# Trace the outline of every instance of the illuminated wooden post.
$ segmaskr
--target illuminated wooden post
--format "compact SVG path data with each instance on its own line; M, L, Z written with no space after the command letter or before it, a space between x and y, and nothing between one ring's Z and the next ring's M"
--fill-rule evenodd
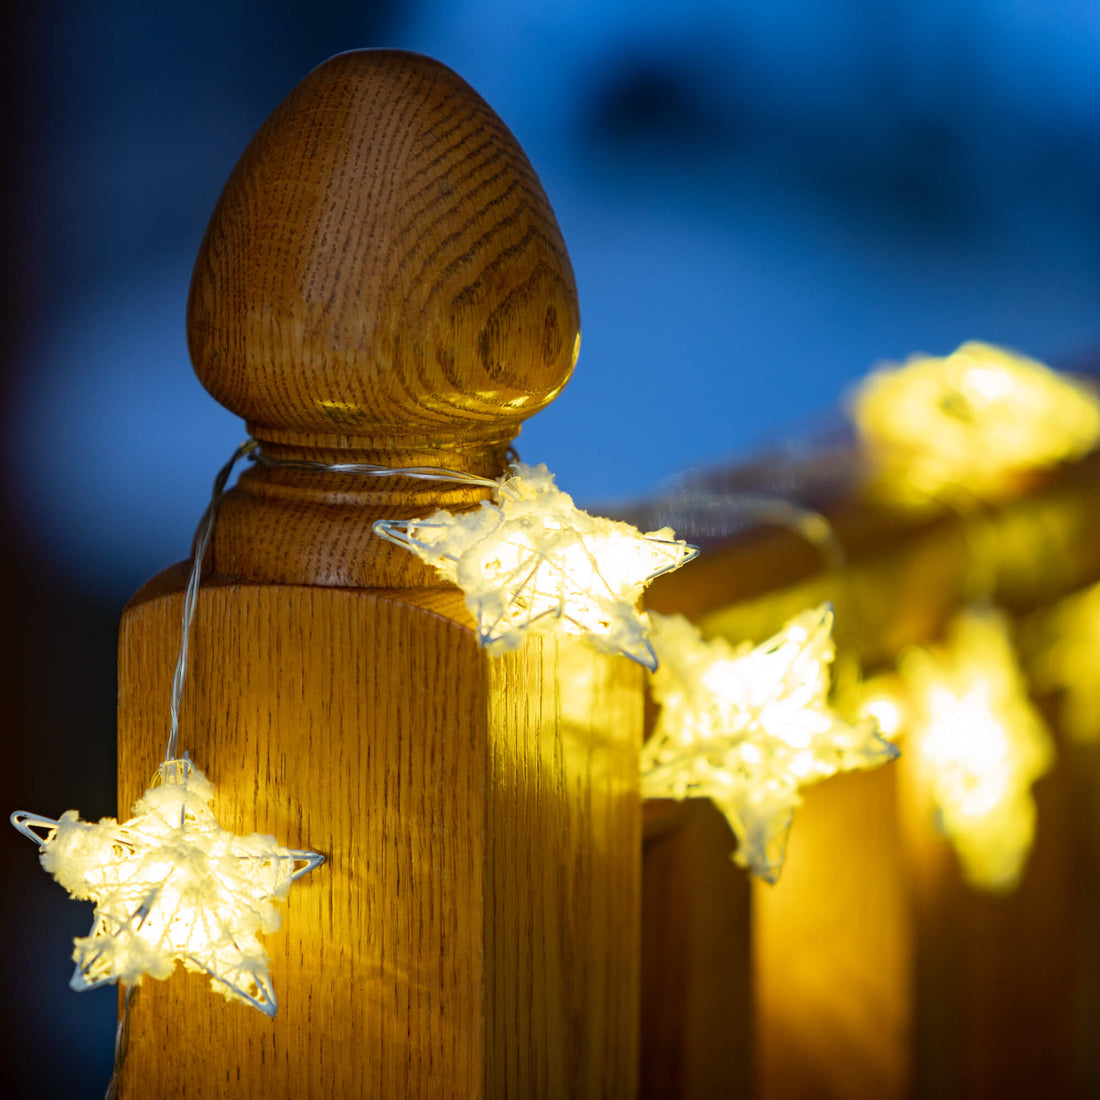
M1018 889L1003 897L966 886L948 841L937 834L933 809L917 781L916 756L903 736L901 759L883 769L837 777L808 790L794 820L787 861L777 887L753 883L751 914L736 908L723 929L709 917L666 947L648 930L683 928L692 910L671 891L687 882L701 896L700 878L714 882L723 839L664 812L665 828L650 828L657 804L648 804L643 889L643 1042L656 1050L642 1059L659 1095L664 1081L734 1079L745 1059L739 1044L720 1049L670 1031L679 1007L696 1017L743 1019L748 998L753 1025L752 1097L875 1100L883 1098L1096 1095L1100 1078L1092 1025L1100 1016L1095 938L1099 750L1064 742L1053 770L1033 787L1039 810L1036 842ZM854 594L865 667L888 669L909 646L934 643L967 599L972 541L958 516L908 522L838 493L831 519L850 556L848 585L818 571L811 552L783 531L709 547L689 521L677 521L678 533L705 546L697 566L659 579L646 595L651 610L688 614L710 632L734 642L765 637L794 612L832 598L841 616ZM1095 453L984 517L1000 553L998 598L1018 612L1040 609L1100 574L1100 453ZM730 942L745 939L751 926L753 990L682 979L681 960L724 958L732 975ZM629 519L644 526L651 518L641 506ZM719 1095L685 1088L675 1095Z
M273 1022L247 1006L224 1003L198 974L145 982L135 1003L122 1095L259 1097L632 1096L636 1090L640 839L637 766L642 720L642 671L626 659L596 655L579 643L534 640L500 660L479 651L461 596L413 558L371 534L372 520L475 507L485 490L395 479L253 467L224 503L200 600L180 740L218 788L214 810L228 829L274 833L282 843L324 851L330 862L294 887L280 932L266 938L280 1010ZM441 466L496 477L522 420L550 402L570 376L580 326L572 273L557 224L532 169L505 125L465 83L437 62L400 52L367 51L336 56L305 78L255 135L226 185L198 255L187 314L191 354L201 382L278 458ZM154 773L163 746L170 675L179 639L182 567L155 578L130 604L121 623L119 682L120 809L126 810Z
M875 771L838 776L806 792L804 805L797 811L782 876L776 887L754 882L752 915L757 1096L764 1100L827 1098L834 1100L899 1100L912 1095L912 976L914 941L903 847L896 822L896 782L890 767Z
M903 1100L910 1095L914 935L903 840L896 818L895 764L869 771L834 776L803 791L803 804L796 810L782 873L776 886L752 879L729 861L735 839L714 808L701 802L647 804L643 875L643 968L642 1083L644 1096L750 1096L762 1100L795 1098L844 1100ZM842 606L833 576L801 590L777 590L762 599L714 609L703 621L704 631L735 643L764 640L790 616L829 597ZM701 570L655 584L651 602L665 612L696 608ZM753 581L779 558L774 552L754 558L745 554ZM701 562L713 569L720 552Z

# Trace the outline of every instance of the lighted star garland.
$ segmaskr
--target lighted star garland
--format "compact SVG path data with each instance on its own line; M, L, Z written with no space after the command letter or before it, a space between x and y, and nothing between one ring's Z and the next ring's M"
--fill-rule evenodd
M496 653L517 647L528 631L555 627L584 637L601 650L623 653L651 668L656 662L647 638L648 621L635 605L647 582L690 559L698 551L663 531L645 536L626 524L589 516L556 488L547 469L517 465L500 482L431 467L396 469L365 465L264 460L254 440L240 447L215 481L211 504L200 527L185 597L180 652L172 687L168 747L164 764L128 821L83 822L73 810L56 820L22 812L11 815L14 826L39 845L42 864L75 897L95 901L94 924L89 936L75 940L72 988L83 991L113 981L136 986L145 975L165 979L178 964L207 973L220 993L274 1016L277 1003L258 933L275 931L280 921L273 902L285 897L292 882L324 861L316 852L282 848L271 836L236 837L220 828L209 807L214 788L186 756L177 756L180 703L203 560L225 484L236 462L246 455L271 465L487 485L494 489L496 503L456 517L442 511L423 521L389 521L375 526L389 540L414 549L462 587L478 621L479 641Z
M177 965L208 974L218 992L273 1016L278 1008L260 935L279 928L278 902L294 881L324 861L312 851L282 848L272 836L234 836L220 827L210 808L214 788L177 748L179 703L203 559L221 494L234 464L245 455L270 465L472 484L492 489L493 499L468 512L375 522L377 535L413 553L463 590L482 645L495 655L514 650L532 633L562 632L581 637L599 651L624 655L654 671L652 691L662 711L642 755L642 793L649 798L710 797L727 817L738 841L735 860L761 878L775 883L784 862L787 836L802 788L838 772L873 767L898 755L875 721L847 721L829 706L832 612L827 605L798 615L761 646L704 639L687 620L639 612L638 599L651 580L690 561L699 552L665 528L650 533L579 510L545 467L515 464L499 481L432 467L405 468L268 460L250 440L221 471L200 530L184 603L184 625L172 699L167 758L128 821L83 822L73 810L56 820L22 812L11 815L14 826L39 845L42 865L74 896L95 902L93 930L74 944L73 989L167 977ZM1080 456L1100 439L1100 404L1093 393L1031 361L982 344L968 344L944 359L922 358L868 378L853 402L857 427L877 469L878 486L900 504L922 507L933 501L960 508L1001 493L1028 470ZM1003 621L991 613L962 617L945 648L910 652L898 667L910 695L911 735L929 775L942 824L953 838L969 881L998 890L1015 884L1031 841L1036 813L1029 786L1051 764L1051 740L1027 701Z
M650 620L635 606L644 588L655 578L682 565L697 555L698 549L674 538L670 527L644 534L629 524L593 516L577 508L571 497L558 489L545 465L531 467L518 463L494 487L494 499L469 512L454 514L441 510L423 519L375 521L374 531L394 544L407 548L463 590L468 608L476 620L479 643L495 655L517 649L529 633L562 632L582 637L599 651L622 654L653 670L658 662L648 638Z
M1091 388L1026 357L983 343L970 341L946 357L913 356L906 364L878 369L861 382L851 401L852 421L872 463L875 492L897 506L920 509L936 504L966 509L975 502L995 499L1014 487L1029 472L1083 456L1100 442L1100 400Z
M1059 711L1060 725L1071 740L1079 744L1100 745L1100 584L1094 584L1085 589L1066 597L1057 604L1034 617L1029 631L1033 652L1030 670L1038 691L1058 692L1061 696Z
M140 983L144 976L166 979L180 961L187 969L208 974L213 988L230 1000L241 1000L272 1018L278 1010L265 952L257 934L277 931L281 917L273 902L285 898L292 882L325 861L315 852L282 848L271 835L235 836L220 827L208 805L215 795L212 784L187 759L166 761L124 824L107 817L96 823L83 822L73 810L54 820L24 813L11 815L14 826L41 846L41 863L75 899L95 901L94 923L88 936L75 940L72 988L79 992L113 982Z
M238 449L215 480L211 503L200 524L183 605L181 644L172 687L166 759L126 823L107 817L96 823L83 822L74 810L55 820L20 811L10 816L14 827L39 845L41 863L74 898L95 901L94 923L88 936L74 940L72 989L81 991L116 982L134 987L146 976L166 979L178 964L210 975L212 987L226 997L255 1007L268 1016L275 1016L277 1003L259 933L275 932L281 920L273 902L285 898L292 882L325 861L317 852L282 848L272 836L235 836L220 827L209 807L215 789L186 756L178 757L179 710L203 561L225 484L236 462L256 447L251 441ZM130 1001L128 996L119 1035L124 1031Z
M785 857L787 837L802 788L839 772L873 767L896 758L899 750L880 736L875 721L846 722L829 705L830 667L834 657L832 607L825 605L796 615L774 636L756 647L747 642L735 647L721 638L706 640L686 618L654 615L653 643L660 663L651 681L654 698L661 708L656 728L642 751L642 794L648 798L710 798L725 815L737 839L734 861L772 884L778 879Z
M1050 767L1054 752L1052 739L1029 701L1005 618L992 607L996 573L996 533L982 522L983 507L1021 487L1036 471L1082 457L1100 443L1100 399L1089 385L1057 373L1030 358L974 341L943 358L918 356L901 366L874 371L859 387L852 401L853 422L872 466L871 493L893 505L908 509L949 508L959 513L972 554L966 587L975 606L955 621L944 645L909 651L898 664L902 691L895 703L878 701L908 718L922 780L936 807L939 825L955 845L965 878L976 887L998 891L1010 890L1019 880L1036 828L1036 809L1030 785Z
M940 825L957 852L965 878L977 888L1003 892L1016 887L1034 838L1037 812L1031 786L1053 763L1054 747L1049 731L1030 700L1003 615L991 609L967 611L954 621L942 646L910 649L899 662L898 670L906 691L912 740L922 777L936 807Z

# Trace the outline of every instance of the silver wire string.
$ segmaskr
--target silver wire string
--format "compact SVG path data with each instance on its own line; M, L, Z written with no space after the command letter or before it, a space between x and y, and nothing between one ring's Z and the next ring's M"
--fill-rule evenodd
M122 1069L128 1052L131 1004L139 986L135 984L129 984L126 988L123 1007L116 1030L113 1070L104 1095L104 1100L117 1100L118 1092L120 1086Z
M814 509L777 496L747 492L717 492L693 487L661 497L646 512L645 523L660 526L671 526L679 532L687 530L689 537L722 537L747 531L756 526L773 526L789 530L802 538L820 552L828 568L840 572L847 566L847 555L831 524L823 514Z
M494 489L499 488L499 481L465 472L430 466L420 466L395 468L363 463L341 463L329 464L307 460L279 460L264 454L257 443L249 458L258 465L270 468L281 468L322 472L353 473L371 477L400 476L413 479L474 485Z
M839 573L845 570L847 563L847 554L832 525L822 513L808 507L777 498L761 496L750 496L745 498L745 508L761 522L787 529L798 535L820 552L828 568Z
M499 487L499 481L468 473L439 467L423 466L394 468L364 463L325 463L306 460L285 460L275 459L263 453L258 440L251 439L240 445L214 480L210 502L201 519L195 537L191 570L185 592L182 616L181 643L172 683L170 705L170 728L165 757L165 762L177 759L181 699L188 664L191 639L204 558L213 532L219 503L235 465L245 456L262 467L324 472L351 473L374 477L399 476L415 479L465 484L494 489Z
M191 570L185 592L182 616L181 642L171 688L170 707L170 728L165 757L166 762L177 759L180 707L187 666L203 563L213 531L219 503L227 482L238 461L258 448L257 441L250 439L238 447L231 458L219 472L213 484L211 499L199 523L194 542Z
M647 515L646 521L687 530L690 535L720 537L749 530L755 526L773 526L788 530L804 540L819 553L827 569L834 574L842 598L837 600L846 613L838 616L834 636L841 642L833 669L834 694L839 697L851 694L861 679L864 613L854 574L848 568L847 552L830 521L817 510L779 497L756 493L718 492L693 487L659 500Z
M844 596L844 607L848 617L848 626L843 632L845 647L838 645L833 664L833 694L841 698L853 694L862 678L863 636L864 613L853 573L849 570L847 553L832 524L823 514L809 507L778 498L761 495L747 495L740 498L739 503L746 513L764 524L769 524L788 530L802 538L819 552L828 570L833 572ZM834 618L834 638L839 642L842 631Z

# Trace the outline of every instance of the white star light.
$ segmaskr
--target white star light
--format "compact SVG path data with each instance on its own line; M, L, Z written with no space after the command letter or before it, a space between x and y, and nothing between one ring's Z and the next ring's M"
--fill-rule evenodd
M577 508L570 496L557 489L547 467L516 464L494 492L494 502L457 515L442 510L422 520L377 520L373 528L381 537L407 548L463 590L467 606L476 619L479 642L496 655L519 648L528 631L549 633L558 630L581 636L603 652L621 653L651 669L657 662L648 640L649 619L635 607L646 584L697 556L698 549L674 538L671 528L643 534L629 524L593 516Z
M281 923L274 901L286 897L292 882L325 861L315 852L281 848L273 837L259 834L235 836L220 827L208 805L213 796L213 785L185 758L163 763L153 784L133 808L133 818L121 824L112 818L85 823L70 809L57 821L22 812L11 815L12 825L41 846L40 862L73 897L96 902L91 934L75 940L72 988L81 991L112 982L139 983L145 974L164 980L180 960L188 970L205 972L227 1000L241 1000L273 1018L278 1006L268 971L268 959L257 934L275 932Z
M704 640L697 628L681 616L654 616L653 642L661 664L652 679L653 694L661 709L656 728L642 751L642 794L648 798L710 797L726 817L739 843L733 859L770 883L777 881L784 860L787 836L801 788L839 772L876 766L895 758L899 750L881 737L873 719L850 725L828 706L829 670L835 653L831 635L833 615L827 604L793 617L778 634L755 648L747 642L735 648L721 638Z
M1031 787L1054 762L1054 744L1047 727L1028 697L1027 684L1016 659L1005 617L993 609L967 611L954 619L944 644L930 649L913 649L903 656L897 666L911 702L911 730L917 761L938 811L939 824L955 846L965 878L975 887L1006 892L1017 886L1034 838L1037 810Z
M1010 490L1026 472L1081 458L1100 442L1100 401L1094 390L1035 361L991 345L970 341L945 358L915 356L902 366L876 370L861 382L850 403L855 427L876 467L876 489L899 506L919 509L942 503L969 506L974 500L995 498Z

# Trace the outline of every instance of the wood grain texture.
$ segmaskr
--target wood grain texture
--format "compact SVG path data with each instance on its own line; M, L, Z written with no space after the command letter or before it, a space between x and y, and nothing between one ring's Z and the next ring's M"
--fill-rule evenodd
M757 1074L755 1095L763 1100L899 1100L910 1095L912 1075L913 929L907 874L897 820L895 776L889 769L838 776L806 792L804 805L796 812L783 873L776 886L753 882L753 956Z
M480 650L460 594L410 555L372 535L372 520L475 507L486 491L418 481L254 467L223 501L198 608L179 741L216 785L218 819L233 831L274 833L283 844L319 849L330 861L291 889L284 930L267 938L280 1010L274 1020L210 994L205 979L179 972L164 983L147 981L136 1003L122 1095L169 1097L633 1097L637 1072L640 839L638 768L643 706L640 668L573 643L536 640L497 661ZM473 90L438 62L394 51L366 51L334 57L305 78L261 128L229 179L198 254L188 309L188 338L197 374L275 458L447 467L497 477L520 422L552 399L570 377L579 337L576 291L561 236L537 179L510 132ZM148 584L125 611L119 640L119 808L124 814L154 773L165 738L170 675L178 647L184 569L174 568Z
M643 948L640 1095L645 1100L709 1100L714 1097L746 1098L752 1095L753 992L749 965L752 959L748 876L730 860L735 843L727 823L713 804L705 800L674 801L648 801L644 807L642 930Z
M455 596L449 617L437 592L426 601L335 589L215 583L200 593L193 672L183 699L183 743L217 786L215 813L234 832L272 832L282 843L322 850L330 862L292 887L282 930L265 938L280 1010L274 1020L211 993L205 978L178 971L166 982L146 981L135 1004L123 1096L255 1097L633 1096L636 1077L639 810L636 779L641 720L640 669L575 645L537 642L497 662L478 649ZM157 768L181 597L168 589L134 601L123 620L120 647L120 808L132 803Z
M248 429L274 457L449 467L496 478L522 421L554 399L571 375L579 345L579 310L572 270L553 212L525 154L499 117L460 77L432 59L398 51L370 50L337 55L309 74L263 124L237 163L214 212L196 261L188 307L188 341L196 373L215 399L247 420ZM361 519L421 515L426 506L469 507L487 494L467 488L426 489L414 482L251 470L225 503L213 555L221 573L289 583L312 566L315 584L427 585L432 575L413 558L375 539Z
M1100 1018L1100 971L1096 946L1098 839L1098 754L1063 743L1058 766L1034 788L1039 807L1038 837L1019 891L1005 898L985 896L962 883L950 846L935 833L933 810L915 794L903 741L901 761L878 772L834 778L809 792L794 821L788 862L777 888L755 887L752 918L756 1052L751 1095L761 1097L883 1097L1086 1096L1100 1089L1095 1025ZM705 545L697 566L659 579L646 594L653 609L686 614L731 641L769 636L790 615L828 599L835 603L841 651L858 646L869 669L890 664L906 646L934 641L971 595L971 554L980 546L992 561L997 602L1018 612L1040 608L1100 576L1100 453L1035 480L1024 493L968 523L954 515L916 523L874 509L852 492L833 499L827 510L850 557L846 577L823 571L820 555L787 531L767 530L724 541L679 524L678 532ZM679 1041L662 998L675 986L680 949L674 939L671 959L662 944L643 933L643 1020L663 1022L656 1038L643 1024L643 1044L664 1043L685 1064L657 1066L660 1072L703 1075L728 1067L721 1053ZM705 858L707 843L699 839L675 861L646 858L643 891L647 908L677 888L688 862ZM690 919L693 902L686 898L661 915L669 926ZM695 951L721 950L721 933L713 932ZM727 1010L717 990L706 1001L712 1016ZM748 917L745 913L730 924L736 936ZM633 517L646 524L644 506Z
M318 438L383 440L386 453L396 450L389 441L426 436L434 449L449 435L462 447L500 434L553 399L572 371L579 318L571 266L552 211L526 156L499 117L462 79L435 60L399 51L355 51L333 57L304 78L261 127L230 176L199 251L188 308L189 345L197 374L217 400L246 419L257 434L273 442L318 444ZM482 439L471 439L471 421L483 425Z
M526 1097L635 1097L637 1076L640 922L641 828L638 783L642 717L642 668L624 659L596 655L575 638L544 641L488 663L490 698L486 878L495 886L485 919L487 980L494 1027L487 1052L488 1095Z

